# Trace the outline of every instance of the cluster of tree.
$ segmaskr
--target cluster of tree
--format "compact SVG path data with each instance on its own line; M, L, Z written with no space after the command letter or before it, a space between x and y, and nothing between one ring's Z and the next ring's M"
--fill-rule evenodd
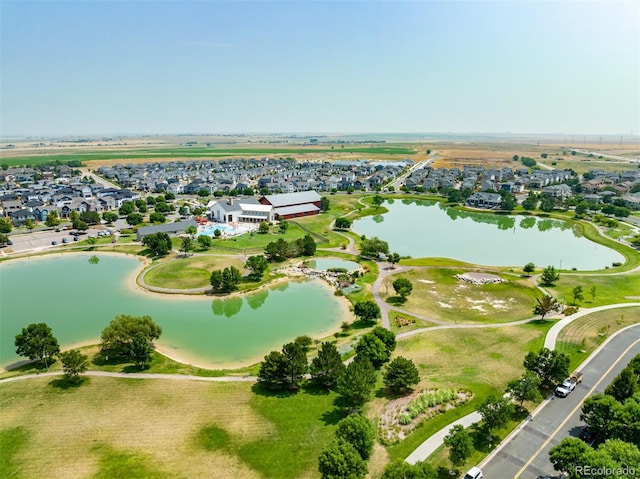
M167 233L163 233L159 233L149 234L143 237L142 244L146 247L156 256L162 256L167 254L171 250L172 246L171 239Z
M344 217L338 217L340 218L336 218L334 225L335 229L344 230L346 230L350 228L352 223L350 220Z
M274 390L297 390L302 382L308 370L307 358L305 348L296 341L283 345L282 351L273 351L266 355L260 366L258 377L258 382L262 384L269 389Z
M121 360L123 359L132 361L137 366L141 368L147 367L151 361L153 350L152 342L160 337L162 330L149 316L138 317L127 315L119 315L102 331L101 338L101 353L108 360L109 356Z
M401 297L403 301L406 301L406 297L410 295L413 289L412 283L408 279L404 278L398 278L393 281L392 285L396 293Z
M61 222L57 211L53 211L49 212L45 220L45 225L48 227L54 228L54 227L58 226Z
M540 284L544 286L553 286L555 282L559 280L560 276L559 272L557 272L554 266L550 265L543 270L540 280Z
M320 202L320 210L321 212L325 212L329 211L330 207L330 199L327 197L322 196Z
M402 460L396 460L386 466L380 479L437 479L440 477L438 472L431 464L424 462L419 462L412 465Z
M72 383L78 383L80 380L80 374L84 373L88 367L88 357L82 354L77 350L71 350L61 353L58 341L53 335L51 328L44 323L33 323L24 328L15 338L16 353L29 359L43 364L47 369L51 362L54 362L56 357L60 358L63 368L63 372L66 379Z
M473 194L473 191L469 188L465 188L461 190L454 188L444 188L440 190L440 194L447 197L447 202L455 204L463 202Z
M316 251L316 243L310 235L305 235L303 238L299 238L290 242L280 238L276 241L268 243L265 248L265 256L270 261L282 261L286 259L301 256L313 256Z
M234 266L224 268L224 270L214 270L211 274L210 279L210 283L214 292L229 293L236 290L239 283L240 283L242 276L240 271Z
M556 299L549 295L545 295L536 299L536 304L533 310L533 314L540 315L540 321L543 321L545 316L550 313L555 311L559 311L561 306Z
M525 357L523 364L526 370L531 372L539 379L541 387L548 389L552 389L556 384L564 380L569 375L569 369L570 359L567 354L546 348L542 348L537 352L530 351Z
M368 471L367 461L372 454L375 438L375 430L373 424L361 414L352 414L338 422L333 440L325 446L319 457L318 467L323 479L351 478L356 479L365 477Z
M251 272L248 277L253 281L257 281L261 280L264 274L268 267L268 262L263 255L248 256L245 266L252 271Z
M375 302L370 300L356 302L354 306L354 314L361 320L365 322L374 322L381 317L381 312L379 306Z
M528 167L531 168L535 167L537 163L535 159L527 157L521 157L520 160L523 165Z
M376 237L369 239L363 236L361 240L360 247L361 255L363 256L377 258L382 254L387 255L389 254L389 247L387 242L380 239Z
M0 233L5 234L7 234L12 231L13 227L9 219L10 218L0 218Z
M583 441L573 438L566 438L559 444L550 450L549 457L556 470L566 473L570 479L579 477L575 466L588 466L594 469L603 468L614 469L627 467L640 468L640 451L638 447L640 441L640 355L636 355L605 390L605 394L596 394L586 399L583 405L580 416L599 445L596 449L588 447Z

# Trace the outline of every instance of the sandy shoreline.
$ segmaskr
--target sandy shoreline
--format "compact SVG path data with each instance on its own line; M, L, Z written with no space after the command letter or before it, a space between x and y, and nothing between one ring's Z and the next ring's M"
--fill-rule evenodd
M124 276L123 280L128 290L136 294L150 295L166 299L210 301L217 299L224 299L247 296L266 288L271 288L283 283L291 281L306 281L310 279L293 276L285 276L266 283L253 290L245 292L236 292L225 295L163 293L151 291L139 285L137 279L153 261L132 254L109 251L89 251L73 252L69 251L45 255L27 256L13 259L7 263L31 261L46 258L61 257L68 254L90 256L110 255L118 257L132 257L140 261L140 268L136 267L132 272ZM244 361L214 363L202 358L191 356L175 349L161 339L155 343L156 351L172 360L184 364L210 370L228 369L230 370L248 367L260 362L268 351ZM332 327L313 333L316 338L325 338L340 330L340 325L344 322L350 322L354 319L350 308L351 304L344 296L334 296L338 306L337 319ZM63 350L67 350L90 346L99 345L100 341L99 337L74 343L65 346ZM330 285L323 280L319 280L318 284L325 288L333 294L334 290ZM0 366L3 370L18 362L14 361Z

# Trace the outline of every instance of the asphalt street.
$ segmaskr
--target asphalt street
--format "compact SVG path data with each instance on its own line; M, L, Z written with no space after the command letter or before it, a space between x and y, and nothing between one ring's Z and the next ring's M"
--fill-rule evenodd
M481 466L486 479L499 478L537 479L546 476L555 477L559 476L548 459L549 449L568 436L577 437L585 424L579 418L583 401L591 395L601 393L636 354L640 354L640 323L615 336L579 371L584 372L584 380L565 398L551 397L546 400L543 406L536 411L535 416L522 427L497 453Z

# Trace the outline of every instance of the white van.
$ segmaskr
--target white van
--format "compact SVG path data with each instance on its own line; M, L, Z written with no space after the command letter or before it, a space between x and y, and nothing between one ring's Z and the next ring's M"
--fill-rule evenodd
M464 479L483 479L483 474L480 468L476 467L473 467L465 474Z

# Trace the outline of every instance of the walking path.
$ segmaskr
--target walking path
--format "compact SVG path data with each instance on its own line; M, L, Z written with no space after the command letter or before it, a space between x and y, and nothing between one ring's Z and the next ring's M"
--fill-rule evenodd
M83 375L98 377L126 378L131 379L164 379L182 381L228 382L253 382L257 381L257 377L253 376L228 376L210 377L176 374L142 373L124 373L100 371L88 371ZM62 371L54 371L42 373L22 375L3 379L0 379L0 383L4 383L23 380L45 377L60 376L64 374Z
M426 459L438 449L443 443L444 438L452 427L457 424L462 424L465 428L481 420L480 414L475 411L446 426L436 433L427 439L406 458L405 461L412 464ZM640 303L622 303L586 309L565 318L557 322L549 331L545 339L544 347L554 350L559 332L566 326L573 321L588 314L596 312L610 309L640 306ZM458 326L467 327L492 327L509 326L526 323L532 320L528 319L516 322L487 325L451 325L450 327ZM446 329L448 326L437 326L432 328L424 328L420 330L411 331L397 335L397 339L426 330ZM513 431L503 442L511 438L514 433ZM596 349L589 357L592 356L600 350ZM541 404L532 415L533 416L542 406Z

